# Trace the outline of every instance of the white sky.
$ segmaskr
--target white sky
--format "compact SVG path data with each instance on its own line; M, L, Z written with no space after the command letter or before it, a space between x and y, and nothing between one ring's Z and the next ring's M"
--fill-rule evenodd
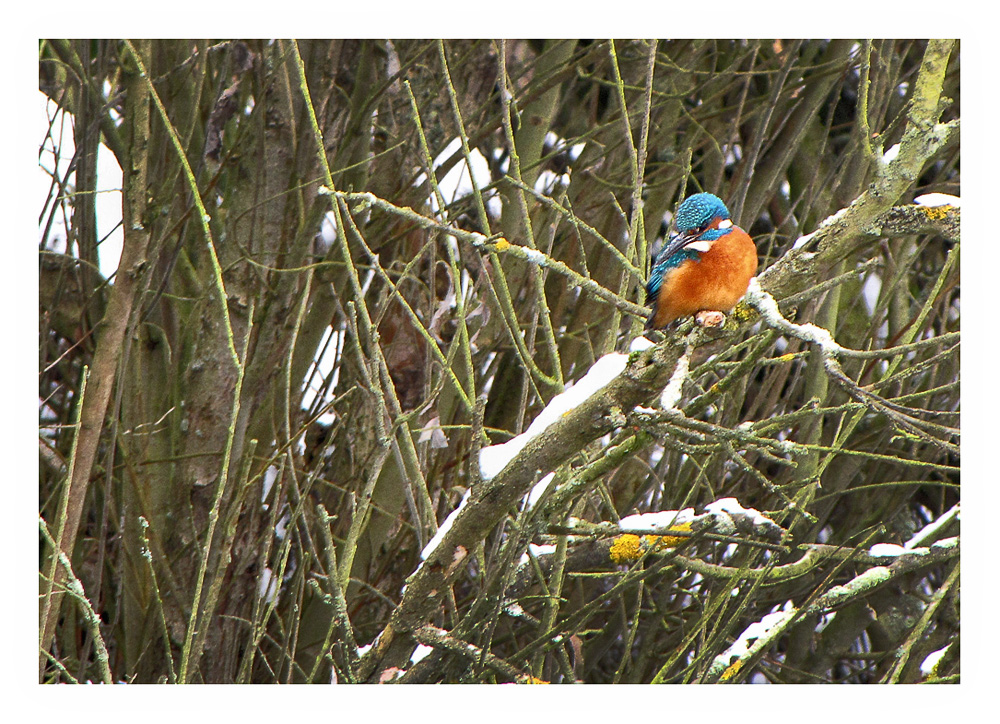
M37 90L34 105L36 132L36 147L41 146L36 173L36 213L41 210L50 191L53 172L57 172L59 180L64 178L75 151L73 139L72 116L60 111L55 103ZM98 250L101 273L106 279L117 270L122 248L123 234L120 224L122 217L122 172L114 154L101 143L98 152L96 211L98 240L104 239ZM57 212L49 234L48 249L65 253L66 231L62 213ZM39 225L37 238L39 242L46 222L44 218ZM67 177L70 187L75 183L75 171ZM51 137L46 139L49 123L54 118ZM59 153L58 163L55 156L56 149Z

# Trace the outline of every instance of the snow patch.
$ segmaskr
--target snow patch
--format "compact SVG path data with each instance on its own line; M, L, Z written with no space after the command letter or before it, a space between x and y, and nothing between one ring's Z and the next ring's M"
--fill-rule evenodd
M628 360L626 355L619 353L611 353L604 356L593 365L584 377L571 387L553 398L538 416L531 423L526 431L506 442L483 448L480 453L480 470L483 478L489 480L499 474L516 455L520 453L529 442L542 433L552 424L570 412L604 387L624 370Z
M960 197L942 193L929 193L914 198L914 203L922 206L929 207L952 206L958 208L962 205Z

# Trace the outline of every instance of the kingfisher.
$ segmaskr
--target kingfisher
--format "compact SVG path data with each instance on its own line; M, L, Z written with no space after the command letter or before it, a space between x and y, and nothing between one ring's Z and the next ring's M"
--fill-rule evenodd
M646 304L653 309L646 325L647 329L661 329L677 319L694 314L698 323L704 326L719 326L725 319L723 312L730 311L746 292L750 281L756 272L758 260L754 242L744 230L733 224L729 211L720 198L710 193L697 193L685 199L678 208L675 217L676 233L670 236L654 261L646 287Z

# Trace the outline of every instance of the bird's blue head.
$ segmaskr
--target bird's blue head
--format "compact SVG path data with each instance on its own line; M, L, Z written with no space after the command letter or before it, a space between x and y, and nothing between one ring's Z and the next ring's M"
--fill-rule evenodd
M676 212L676 227L680 233L686 235L693 231L701 229L716 219L727 220L731 218L728 209L720 198L711 193L704 192L691 195L681 203Z

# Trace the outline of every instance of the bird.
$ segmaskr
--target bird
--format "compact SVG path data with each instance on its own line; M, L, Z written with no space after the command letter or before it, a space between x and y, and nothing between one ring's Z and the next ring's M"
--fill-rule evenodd
M733 224L730 213L723 201L714 194L703 192L691 195L680 204L675 215L676 232L670 236L654 260L646 288L646 304L653 308L646 325L646 329L661 329L678 319L694 314L698 323L704 326L718 326L725 321L724 312L730 311L745 293L756 271L758 262L755 244L747 232Z

